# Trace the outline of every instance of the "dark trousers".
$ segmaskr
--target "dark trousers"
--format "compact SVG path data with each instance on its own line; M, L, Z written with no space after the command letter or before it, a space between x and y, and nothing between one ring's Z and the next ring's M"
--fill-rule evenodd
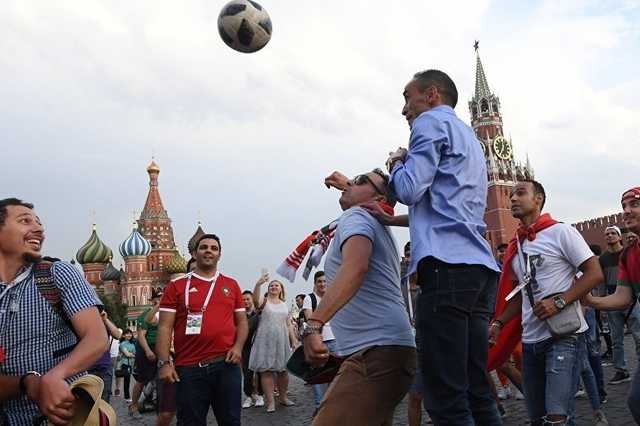
M474 425L492 426L502 424L495 401L492 397L486 373L486 366L488 347L488 324L494 308L497 280L497 273L481 265L450 265L427 256L418 263L418 283L422 290L418 300L417 319L417 330L421 344L421 361L424 383L424 405L435 425L461 426Z
M257 386L254 386L254 378L255 372L248 367L250 354L250 347L248 351L243 351L242 358L243 387L243 391L246 396L250 397L255 394L259 395L263 395L263 393L260 378L258 372L257 382Z
M241 398L241 368L237 365L220 361L203 367L195 366L180 366L176 367L180 380L177 384L177 426L205 426L207 422L207 415L210 407L212 408L218 425L223 426L240 426Z

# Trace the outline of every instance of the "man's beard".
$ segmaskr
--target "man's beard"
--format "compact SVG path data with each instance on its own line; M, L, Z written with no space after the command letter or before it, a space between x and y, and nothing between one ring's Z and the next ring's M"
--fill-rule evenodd
M35 263L39 262L42 258L43 257L39 254L35 255L31 253L25 253L23 256L23 260L27 263Z

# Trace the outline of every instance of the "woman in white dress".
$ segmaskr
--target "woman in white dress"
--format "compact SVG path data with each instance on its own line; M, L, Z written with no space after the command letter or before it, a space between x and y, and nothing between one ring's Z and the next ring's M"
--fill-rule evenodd
M261 286L269 280L269 276L265 272L255 284L253 295L256 306L260 306L260 318L249 360L249 369L259 373L268 412L275 412L274 385L274 376L277 377L277 382L279 393L279 402L285 406L295 405L287 396L288 384L288 374L286 370L286 365L291 353L291 347L296 345L296 340L289 325L289 313L286 303L284 287L280 281L274 280L269 283L266 298L262 297Z

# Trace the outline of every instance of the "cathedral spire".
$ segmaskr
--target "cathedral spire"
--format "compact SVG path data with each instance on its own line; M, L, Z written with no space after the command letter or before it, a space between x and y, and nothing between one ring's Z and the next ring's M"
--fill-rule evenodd
M150 179L149 184L149 190L145 205L140 217L141 220L150 219L164 219L168 218L167 212L164 208L158 188L158 176L160 172L159 166L152 160L151 164L148 166L147 170Z
M491 93L488 83L478 51L479 49L479 41L475 40L474 47L476 54L476 70L475 93L474 98L478 99L489 96Z

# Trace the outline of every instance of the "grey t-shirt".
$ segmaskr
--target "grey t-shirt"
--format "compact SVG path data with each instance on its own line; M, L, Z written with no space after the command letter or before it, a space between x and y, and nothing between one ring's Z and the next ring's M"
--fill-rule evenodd
M325 263L325 270L328 287L332 286L334 278L342 262L342 246L352 236L359 235L368 238L373 244L369 268L362 285L355 295L331 320L332 329L340 349L339 355L346 356L371 346L392 345L415 347L415 343L400 287L399 255L395 241L389 230L381 224L362 208L352 207L344 212L339 220L336 232L329 248Z

